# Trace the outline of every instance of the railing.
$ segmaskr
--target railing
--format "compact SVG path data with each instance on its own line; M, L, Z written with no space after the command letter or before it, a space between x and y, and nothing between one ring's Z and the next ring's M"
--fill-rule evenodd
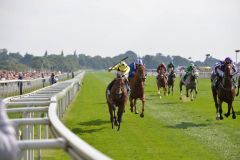
M80 83L84 75L84 72L81 72L73 79L64 82L60 82L51 86L38 90L26 95L8 98L4 99L4 101L8 107L7 112L11 112L20 113L22 116L22 118L12 119L11 120L16 129L17 136L19 140L18 144L21 150L23 151L22 154L24 160L32 160L36 157L41 160L41 149L60 148L64 150L74 159L111 159L92 147L82 140L68 129L61 123L60 119L63 115L66 109L77 93L80 87ZM37 155L34 155L34 150L32 149L37 149ZM48 128L50 128L51 134L49 132ZM48 139L50 135L52 138ZM13 106L15 108L10 108ZM37 127L37 129L33 128Z
M0 81L0 98L13 96L17 95L21 95L25 93L28 93L34 90L45 87L50 85L50 80L49 82L50 77L45 77L47 78L39 78L31 80L14 80ZM73 76L69 74L71 73L64 73L57 76L60 81L68 79L72 77ZM76 75L80 72L78 71L73 73ZM20 86L21 85L23 86Z

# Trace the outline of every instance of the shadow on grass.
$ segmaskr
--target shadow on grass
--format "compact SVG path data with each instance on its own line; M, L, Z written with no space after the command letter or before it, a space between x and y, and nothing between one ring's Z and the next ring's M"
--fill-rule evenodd
M173 102L164 102L159 104L167 105L178 104L179 104L180 101L176 102L177 101Z
M102 130L103 129L105 128L103 126L102 128L94 129L88 129L74 128L70 131L74 132L76 134L83 135L81 134L92 133L97 132Z
M182 122L179 124L177 124L173 126L167 126L167 128L182 129L184 129L196 127L205 127L209 125L210 124L206 124L200 123L202 124L197 124L190 122Z
M234 112L236 113L236 115L240 115L240 111Z
M108 123L110 123L110 121L103 120L99 119L95 119L97 120L92 120L84 122L77 123L80 125L89 126L97 126L102 125Z

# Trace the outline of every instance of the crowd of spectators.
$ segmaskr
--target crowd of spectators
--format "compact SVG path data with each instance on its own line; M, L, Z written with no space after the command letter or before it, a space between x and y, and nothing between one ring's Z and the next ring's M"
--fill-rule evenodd
M28 80L39 78L48 77L50 77L53 72L43 71L45 72L39 71L28 71L20 72L12 71L0 70L0 81L9 80L18 80L20 75L23 79ZM53 74L57 75L61 74L60 70L59 72L56 72Z

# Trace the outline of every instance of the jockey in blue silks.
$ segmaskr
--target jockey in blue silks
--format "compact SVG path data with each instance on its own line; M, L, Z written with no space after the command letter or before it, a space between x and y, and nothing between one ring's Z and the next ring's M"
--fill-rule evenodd
M237 72L237 70L234 64L233 63L232 59L230 57L226 57L224 61L220 61L214 65L213 70L213 74L214 78L213 82L213 86L217 87L220 81L220 78L221 80L224 76L224 74L225 68L227 64L231 64L233 65L232 70L233 70L233 74L234 76ZM236 86L234 79L233 80L233 81Z
M136 71L138 65L143 65L143 62L141 58L137 58L135 61L130 64L129 65L130 69L128 78L129 77L130 78L134 77L133 76Z

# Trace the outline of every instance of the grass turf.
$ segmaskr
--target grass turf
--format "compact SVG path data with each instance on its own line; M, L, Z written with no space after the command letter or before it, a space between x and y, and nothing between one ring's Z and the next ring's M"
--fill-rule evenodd
M234 106L237 113L237 119L234 120L230 117L221 121L215 121L215 109L210 89L210 82L206 79L199 79L199 93L193 103L186 98L184 102L179 100L179 94L178 79L175 84L174 96L165 96L161 99L158 98L155 77L151 76L147 77L145 89L146 97L145 117L143 118L130 112L129 109L129 103L126 107L126 111L123 116L123 121L119 133L116 129L112 130L109 120L109 115L105 97L105 90L107 85L113 78L112 74L100 72L94 73L89 71L85 76L83 85L79 93L65 114L63 121L67 127L80 137L93 146L114 159L154 159L175 160L182 159L187 160L218 159L223 160L227 159L236 160L240 159L240 141L239 137L240 133L239 100L235 101ZM69 158L58 151L46 151L47 159L67 159ZM142 103L138 102L138 110L140 111ZM222 110L226 112L228 106L224 105Z

